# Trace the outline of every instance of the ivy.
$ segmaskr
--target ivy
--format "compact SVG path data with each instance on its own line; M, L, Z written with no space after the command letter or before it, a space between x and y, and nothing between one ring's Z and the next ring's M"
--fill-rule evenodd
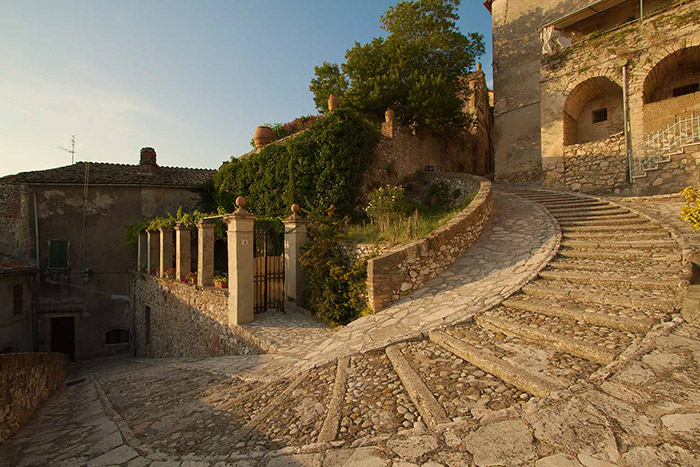
M218 204L230 212L234 209L236 197L244 195L248 202L246 209L262 217L288 216L290 205L295 202L307 208L334 205L339 214L349 214L356 207L363 175L374 158L374 149L379 139L377 129L362 117L350 111L341 109L332 112L315 122L304 132L293 138L267 145L257 152L233 159L221 168L214 178L214 196Z
M124 236L123 243L129 245L136 244L141 233L148 230L154 231L161 229L173 228L178 224L192 229L196 228L196 223L205 218L209 218L223 215L225 212L222 207L213 213L206 213L195 210L191 213L184 213L181 205L174 216L170 213L163 217L156 217L130 225L124 226ZM220 219L215 223L215 237L221 239L226 239L225 230Z

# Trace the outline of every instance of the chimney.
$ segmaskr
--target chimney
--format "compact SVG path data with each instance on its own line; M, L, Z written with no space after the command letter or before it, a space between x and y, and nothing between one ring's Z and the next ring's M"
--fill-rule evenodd
M152 174L157 166L156 159L156 153L154 149L150 147L146 147L141 149L140 154L140 170L139 170L141 174Z

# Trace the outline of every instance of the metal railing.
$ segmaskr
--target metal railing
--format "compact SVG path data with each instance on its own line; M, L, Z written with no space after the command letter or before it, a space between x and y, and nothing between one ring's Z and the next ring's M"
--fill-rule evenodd
M677 117L676 122L663 129L651 134L645 135L643 141L632 149L630 156L630 169L631 181L633 182L635 177L643 176L647 170L655 168L658 163L667 161L667 156L680 150L682 146L695 143L700 143L700 114L692 113Z

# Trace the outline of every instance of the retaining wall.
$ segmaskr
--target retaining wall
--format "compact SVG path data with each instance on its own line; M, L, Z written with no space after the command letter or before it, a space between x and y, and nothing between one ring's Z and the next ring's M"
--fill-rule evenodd
M61 386L66 376L69 361L68 354L48 353L22 353L0 354L0 442L7 439L19 430L23 424L29 420L36 408Z
M491 216L493 207L492 190L492 182L480 177L463 174L434 174L435 181L440 181L440 177L454 185L458 178L467 193L477 191L478 186L478 193L470 204L447 223L423 238L369 260L368 265L368 297L370 307L376 312L385 308L395 301L417 289L448 267L473 244L478 240Z

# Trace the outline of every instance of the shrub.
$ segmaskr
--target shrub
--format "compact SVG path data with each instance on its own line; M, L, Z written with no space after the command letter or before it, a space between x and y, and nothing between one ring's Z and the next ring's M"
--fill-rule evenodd
M317 215L309 218L309 240L300 258L300 262L307 275L306 291L307 305L316 315L334 325L346 324L368 311L366 292L367 260L350 261L342 254L342 243L347 223L337 218L331 205L327 216Z
M397 221L403 218L409 206L404 190L400 185L395 186L389 185L374 190L368 194L368 204L365 210L370 219L379 226L380 230L386 231L392 223Z
M214 177L214 194L218 205L229 211L233 209L235 197L242 195L248 200L247 209L261 217L288 216L290 206L294 201L306 207L334 205L340 215L349 214L355 208L363 176L374 157L374 149L378 141L378 132L368 121L353 112L345 110L337 110L318 120L302 134L294 138L265 146L259 151L231 161L220 169Z
M681 219L689 222L693 230L696 231L700 230L700 186L695 187L689 186L684 189L681 193L685 199L684 205L681 209Z

